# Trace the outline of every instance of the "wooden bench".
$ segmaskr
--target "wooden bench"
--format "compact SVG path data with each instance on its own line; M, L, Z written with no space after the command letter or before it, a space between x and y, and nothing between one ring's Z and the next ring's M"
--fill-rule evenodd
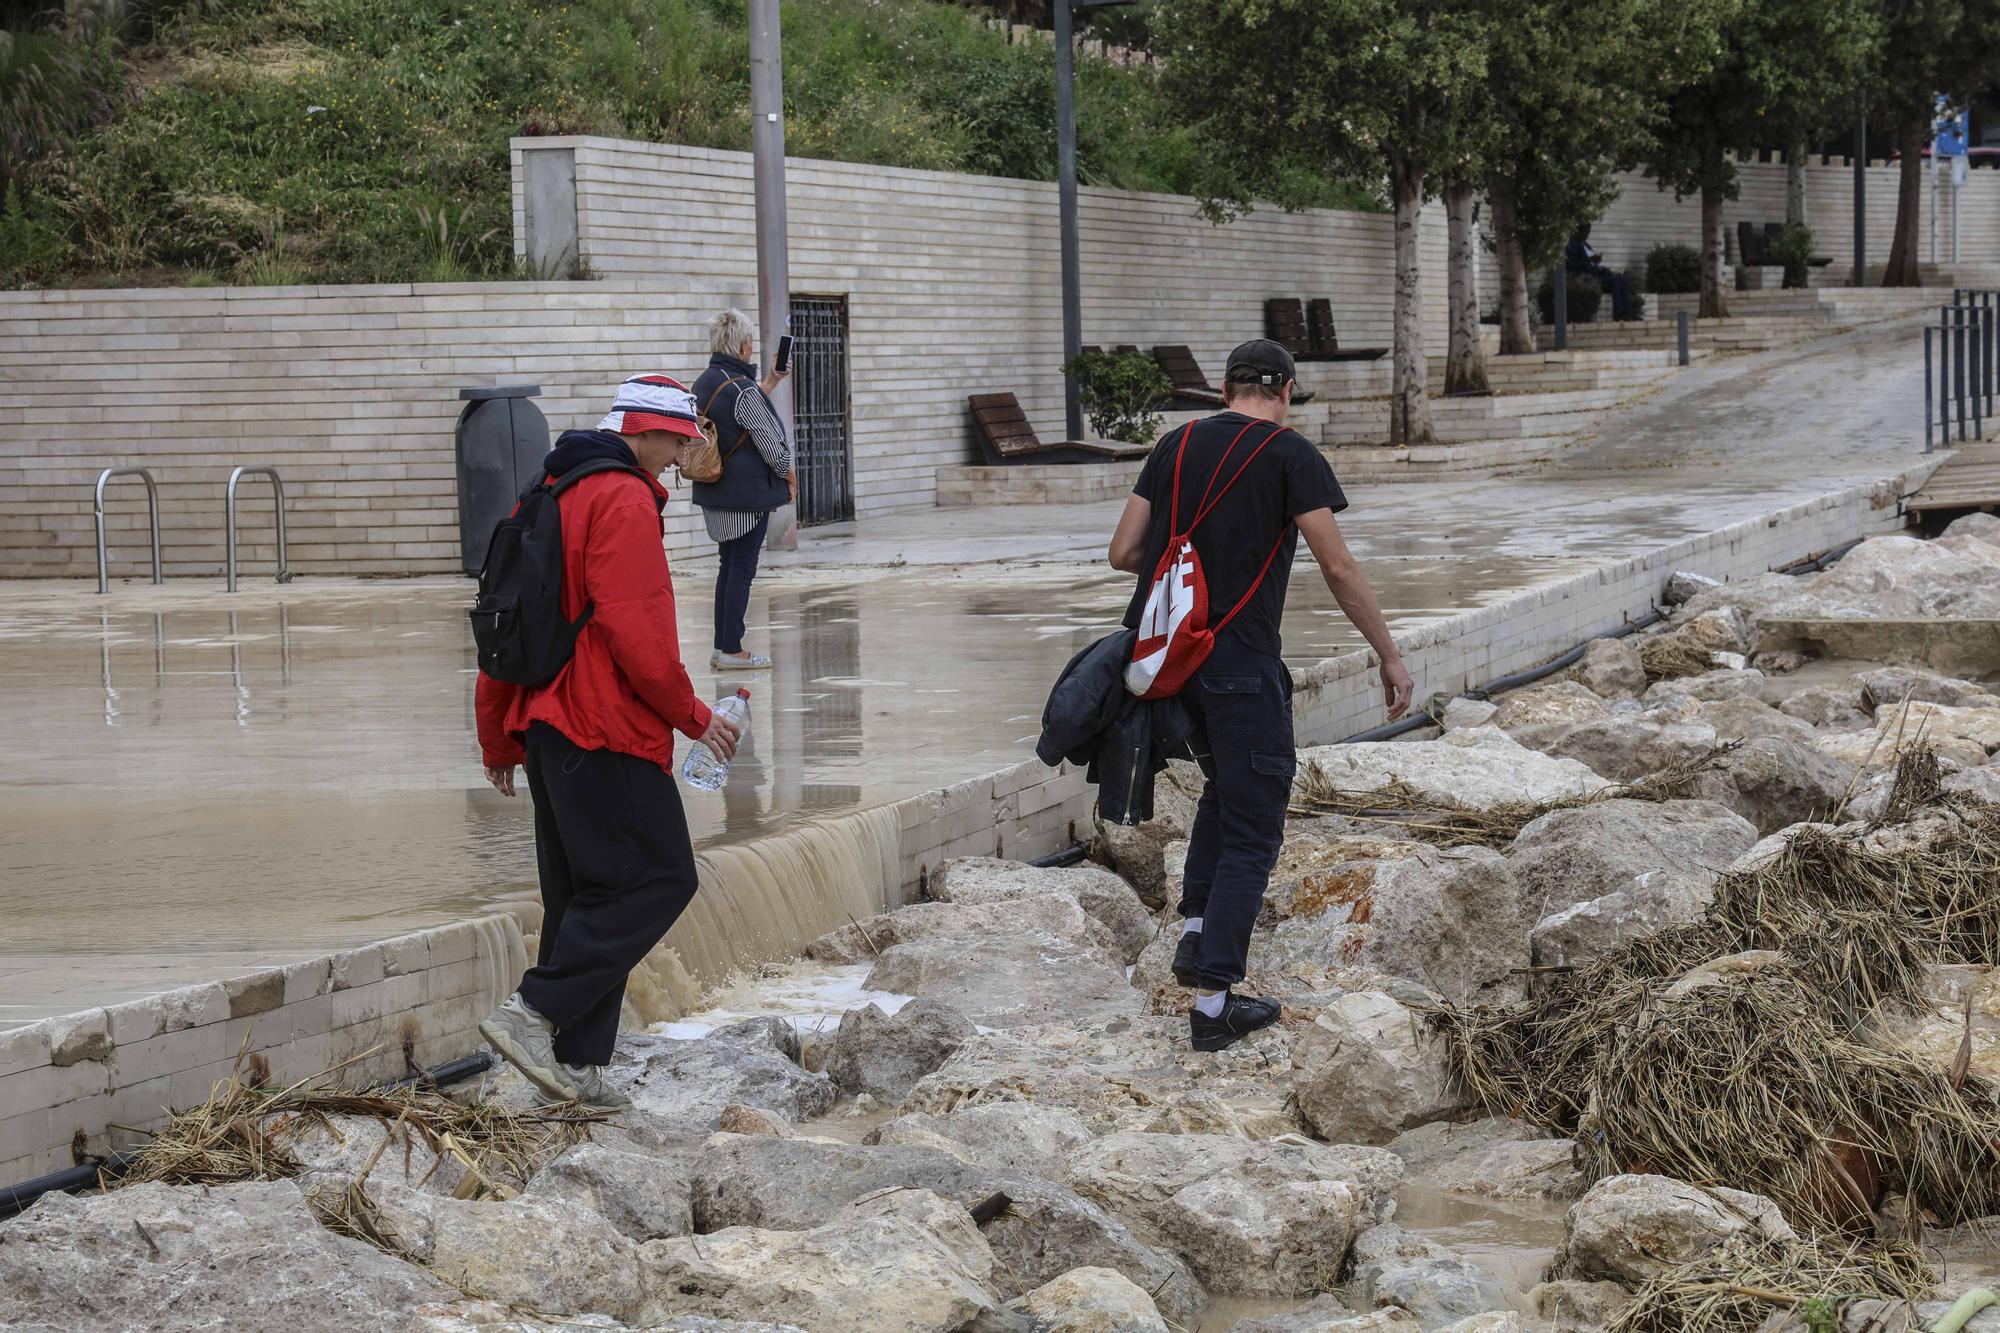
M1190 348L1184 345L1155 345L1150 354L1170 380L1176 405L1183 402L1199 406L1221 407L1223 400L1220 390L1210 384Z
M1029 461L1036 464L1101 462L1144 458L1152 446L1106 441L1071 441L1042 443L1012 392L969 395L968 401L982 456L989 466L1002 466Z
M1285 347L1299 362L1329 362L1375 360L1387 354L1388 348L1339 349L1331 314L1331 302L1327 299L1315 299L1312 303L1318 321L1309 322L1306 304L1297 298L1272 298L1265 301L1266 337Z
M1222 392L1208 382L1190 348L1184 345L1159 345L1152 349L1152 357L1167 375L1172 385L1177 411L1183 402L1197 406L1223 406ZM1313 400L1314 392L1295 386L1292 400L1295 405Z

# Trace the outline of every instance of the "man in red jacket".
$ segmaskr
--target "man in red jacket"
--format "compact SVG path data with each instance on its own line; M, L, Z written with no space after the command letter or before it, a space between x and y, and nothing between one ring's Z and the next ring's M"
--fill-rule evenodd
M699 434L692 396L666 376L641 376L622 384L613 411L592 431L565 431L544 464L552 480L587 462L612 459L646 475L616 469L583 478L559 497L564 565L561 611L570 620L593 607L568 664L547 686L526 689L479 675L476 691L477 728L487 780L504 795L515 794L514 767L524 764L534 807L538 869L545 911L538 956L515 993L479 1027L489 1042L546 1096L610 1107L629 1104L601 1076L613 1050L627 976L683 912L698 887L691 839L672 773L675 731L706 745L723 761L734 755L739 732L698 699L681 660L670 571L664 554L662 514L667 495L656 476L678 461L683 442Z

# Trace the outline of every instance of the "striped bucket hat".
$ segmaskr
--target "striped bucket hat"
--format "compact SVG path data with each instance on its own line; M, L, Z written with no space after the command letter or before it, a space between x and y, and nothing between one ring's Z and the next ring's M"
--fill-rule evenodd
M657 431L665 431L692 437L701 437L694 400L687 388L666 375L650 374L629 378L619 386L612 410L598 423L597 429L628 435Z

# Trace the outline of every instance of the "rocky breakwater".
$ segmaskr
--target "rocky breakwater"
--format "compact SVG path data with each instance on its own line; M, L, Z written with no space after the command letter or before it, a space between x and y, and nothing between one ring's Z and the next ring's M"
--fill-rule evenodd
M980 858L936 867L924 901L834 930L806 951L817 963L867 970L867 988L912 997L893 1013L863 1005L818 1032L757 1018L691 1040L627 1033L610 1076L635 1105L548 1132L517 1078L461 1091L462 1112L340 1102L278 1115L240 1088L225 1110L178 1121L133 1186L44 1200L0 1228L0 1327L704 1330L1343 1333L1782 1333L1804 1317L1858 1333L1898 1300L1955 1297L2000 1201L2000 896L2000 702L1981 680L1899 662L1833 661L1793 633L1797 598L1841 596L1845 612L1900 607L1916 570L1990 539L1977 523L1932 546L1881 538L1815 579L1676 580L1683 601L1661 633L1594 645L1572 672L1491 702L1455 702L1436 736L1302 754L1295 816L1252 940L1250 988L1282 1000L1282 1021L1217 1054L1193 1053L1170 965L1192 772L1177 768L1157 825L1104 840L1111 868L1045 870ZM171 1151L219 1125L254 1128L219 1179L214 1157ZM1538 1246L1523 1284L1494 1248L1516 1226ZM1905 1243L1913 1226L1951 1228L1944 1270Z

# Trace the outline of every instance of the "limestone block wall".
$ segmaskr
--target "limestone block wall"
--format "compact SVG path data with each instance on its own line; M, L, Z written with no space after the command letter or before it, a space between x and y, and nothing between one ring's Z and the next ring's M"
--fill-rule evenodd
M1593 227L1591 241L1614 269L1637 268L1655 243L1700 244L1700 205L1697 197L1680 200L1640 172L1619 175L1620 195ZM1806 165L1807 219L1815 234L1817 253L1832 257L1844 283L1853 261L1853 168L1836 163ZM2000 171L1971 170L1959 207L1960 261L1969 264L2000 261ZM1739 162L1740 198L1724 203L1726 241L1733 256L1737 221L1784 222L1786 215L1786 165L1778 162ZM1891 164L1866 168L1866 240L1870 264L1885 264L1892 243L1900 168ZM1947 178L1939 193L1939 255L1949 263L1952 239L1951 187ZM1927 170L1918 231L1920 259L1928 263L1931 204Z
M498 914L445 926L282 967L0 1030L0 1186L73 1166L72 1146L94 1155L137 1144L143 1138L112 1126L146 1129L163 1123L169 1107L182 1110L208 1101L212 1086L229 1078L240 1052L261 1057L281 1086L349 1061L340 1077L357 1085L404 1076L413 1062L430 1067L477 1047L476 1024L511 990L527 960L515 919Z
M625 375L692 355L691 323L717 299L699 286L627 279L598 282L0 292L0 576L94 576L92 484L105 466L144 465L160 485L163 554L168 577L218 574L224 560L224 488L233 465L275 464L285 476L291 565L299 573L404 574L452 572L461 564L453 441L461 386L538 383L551 431L595 423ZM146 572L145 491L135 479L117 479L106 494L113 577ZM240 559L247 574L266 578L276 565L269 493L263 482L248 478L240 489ZM681 497L669 508L671 546L693 546L700 520Z
M791 289L798 295L846 296L848 302L852 435L858 514L933 502L935 468L973 461L967 394L1014 391L1043 438L1062 438L1061 323L1056 186L1050 184L790 158L786 168ZM1084 188L1079 203L1085 344L1187 344L1215 383L1229 348L1262 332L1266 297L1329 298L1344 345L1388 346L1392 326L1393 227L1387 214L1261 209L1222 227L1207 222L1191 198ZM574 231L582 260L595 274L699 278L719 284L746 310L756 307L751 157L743 153L587 137L515 139L516 252L542 253L545 226ZM1421 238L1427 337L1441 354L1445 335L1445 218L1436 206L1424 212ZM546 173L546 180L574 179L574 220L527 186L524 159L552 152L571 155L573 171Z
M516 142L516 246L539 260L579 245L596 281L322 287L0 292L0 576L90 577L94 572L91 484L105 466L146 465L159 479L167 576L215 575L223 568L223 483L236 464L275 464L286 476L292 567L303 574L449 573L460 563L452 437L463 386L535 382L553 430L596 421L619 378L650 369L692 377L706 361L705 319L722 305L755 305L748 155L595 139ZM854 485L858 513L932 505L937 467L974 462L965 395L1000 388L1018 393L1041 431L1060 435L1060 315L1053 185L795 160L790 165L793 291L849 299ZM1265 296L1330 297L1345 344L1389 343L1392 230L1380 214L1260 211L1219 229L1200 218L1193 199L1085 189L1082 207L1087 341L1108 344L1189 343L1215 379L1228 346L1261 332ZM117 481L106 505L114 577L145 573L144 495L136 481ZM268 489L255 480L242 488L241 556L247 572L267 575L275 561ZM1443 216L1429 209L1423 237L1428 335L1443 346ZM668 512L669 551L708 550L697 514L679 501ZM531 202L543 244L526 243Z

